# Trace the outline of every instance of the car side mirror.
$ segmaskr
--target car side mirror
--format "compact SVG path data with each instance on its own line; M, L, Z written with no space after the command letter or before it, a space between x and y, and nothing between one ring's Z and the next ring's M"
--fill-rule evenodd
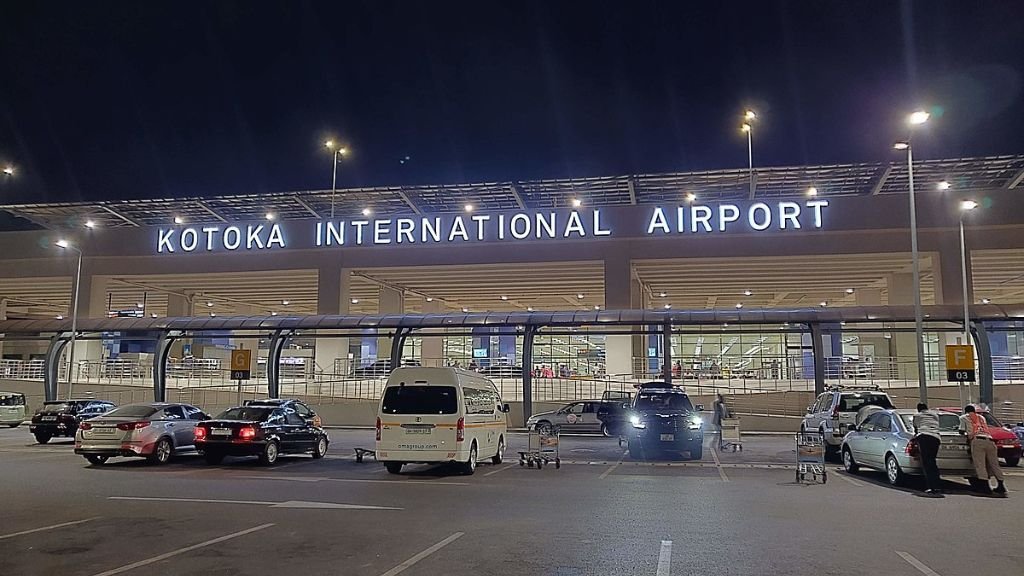
M697 404L695 407L696 411L700 412L703 411L704 411L704 405L702 404Z
M502 406L502 412L505 413L509 413L511 410L510 404L506 403Z

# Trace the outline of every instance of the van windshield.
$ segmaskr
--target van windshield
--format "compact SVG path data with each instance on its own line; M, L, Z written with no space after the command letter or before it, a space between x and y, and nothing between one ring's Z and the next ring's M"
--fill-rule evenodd
M456 388L452 386L418 385L416 386L393 386L386 389L382 404L382 412L386 414L456 414L458 407L458 396Z
M22 395L17 393L11 394L3 392L0 392L0 406L14 406L25 405L25 397Z

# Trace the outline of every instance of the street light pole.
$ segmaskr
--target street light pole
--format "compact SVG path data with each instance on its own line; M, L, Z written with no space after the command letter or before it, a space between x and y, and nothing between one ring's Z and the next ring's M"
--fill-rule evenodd
M324 143L325 147L333 151L332 187L330 216L333 221L335 214L336 183L337 181L337 167L341 157L347 153L347 148L342 146L342 147L335 148L335 142L332 140L326 140Z
M962 291L964 322L964 344L970 344L970 326L969 306L970 300L968 290L968 275L966 257L966 250L964 220L965 214L978 206L977 202L970 200L963 200L960 205L959 232L961 264L962 280Z
M77 253L77 261L72 309L72 318L71 337L69 343L69 363L67 380L68 386L68 399L72 398L74 375L74 362L77 331L77 323L81 273L83 255L82 251L65 240L60 240L55 244L59 247L66 250L72 250Z
M919 397L921 402L927 402L927 383L924 350L923 321L920 284L920 270L914 180L913 179L913 163L912 148L908 142L906 148L907 152L911 237L912 259L912 271L914 287L914 301L915 331L919 388Z
M755 193L755 178L753 169L752 150L752 123L757 117L753 110L747 110L744 114L744 122L741 126L741 130L746 133L748 142L748 161L749 183L749 195L752 200Z

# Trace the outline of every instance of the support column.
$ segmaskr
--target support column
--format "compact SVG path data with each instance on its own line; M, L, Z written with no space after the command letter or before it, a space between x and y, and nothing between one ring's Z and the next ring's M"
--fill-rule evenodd
M897 378L904 380L917 382L918 378L916 334L912 332L894 332L891 339L893 354L897 370ZM913 275L909 273L898 273L887 276L888 298L888 305L893 306L913 306L914 296Z
M423 366L436 367L444 366L444 344L443 329L436 330L432 329L431 330L419 331L421 338L421 362ZM441 312L441 304L437 301L432 301L428 302L424 301L422 307L424 314L436 314Z
M321 265L318 271L318 296L317 313L325 315L348 315L350 303L350 272L341 266L340 262L331 261ZM349 338L317 338L315 342L315 360L317 372L332 374L348 374L351 369L349 361Z
M935 288L935 304L962 305L963 301L963 276L958 232L951 232L943 237L939 247L939 252L930 256L933 272ZM973 302L973 286L971 253L969 247L970 233L965 236L968 249L965 254L966 262L968 297L968 303Z
M991 406L994 398L994 382L992 352L988 336L983 323L979 322L971 322L971 329L972 336L976 343L976 349L979 365L976 373L979 386L979 399L981 403Z
M0 320L7 320L7 310L8 300L5 298L0 298ZM3 346L4 342L3 340L4 334L0 334L0 359L4 358L3 357Z
M404 295L402 291L388 287L383 286L379 287L378 309L379 314L404 314ZM377 340L377 356L378 360L391 357L393 342L391 335L380 335ZM397 355L401 356L401 350L399 350Z
M814 323L809 325L811 335L813 359L814 389L815 396L819 395L825 391L825 360L823 336L821 325Z
M79 304L79 319L88 318L106 318L108 311L108 302L107 297L111 278L91 275L91 267L86 259L83 263L80 283ZM76 339L74 346L74 362L77 366L85 362L95 370L104 357L103 340L86 340ZM88 377L92 373L87 373L83 371L74 370L72 374L78 379ZM74 296L73 291L69 303L68 313L64 316L69 319L72 313ZM71 356L71 346L64 349L67 355ZM72 278L72 291L75 282Z
M671 384L672 382L672 349L671 342L672 334L671 323L667 322L663 326L662 334L663 344L663 378L666 383Z
M623 310L635 308L640 295L638 283L632 277L631 262L626 251L616 250L606 255L604 262L604 276L605 310ZM628 335L607 335L606 340L606 373L613 378L632 378L634 370L633 359L636 354L635 337ZM643 337L640 342L641 353L639 357L643 358ZM524 361L524 368L528 367Z
M167 317L194 317L194 293L190 291L183 294L168 294L168 301L166 313ZM179 338L172 341L170 345L168 356L175 358L185 358L186 345L191 351L192 339L190 338L183 339Z
M533 345L537 328L532 326L527 326L524 334L522 376L523 410L523 423L527 422L532 414L532 393Z

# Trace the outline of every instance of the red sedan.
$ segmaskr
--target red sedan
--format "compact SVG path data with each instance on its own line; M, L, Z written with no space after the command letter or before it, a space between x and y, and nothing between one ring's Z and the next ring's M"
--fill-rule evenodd
M998 457L1004 460L1007 466L1012 467L1016 467L1021 459L1022 453L1022 446L1021 442L1013 432L1005 427L994 415L987 411L978 411L985 419L989 427L993 440L997 444ZM959 415L963 413L961 408L946 407L948 408L938 408L939 411L954 413Z

